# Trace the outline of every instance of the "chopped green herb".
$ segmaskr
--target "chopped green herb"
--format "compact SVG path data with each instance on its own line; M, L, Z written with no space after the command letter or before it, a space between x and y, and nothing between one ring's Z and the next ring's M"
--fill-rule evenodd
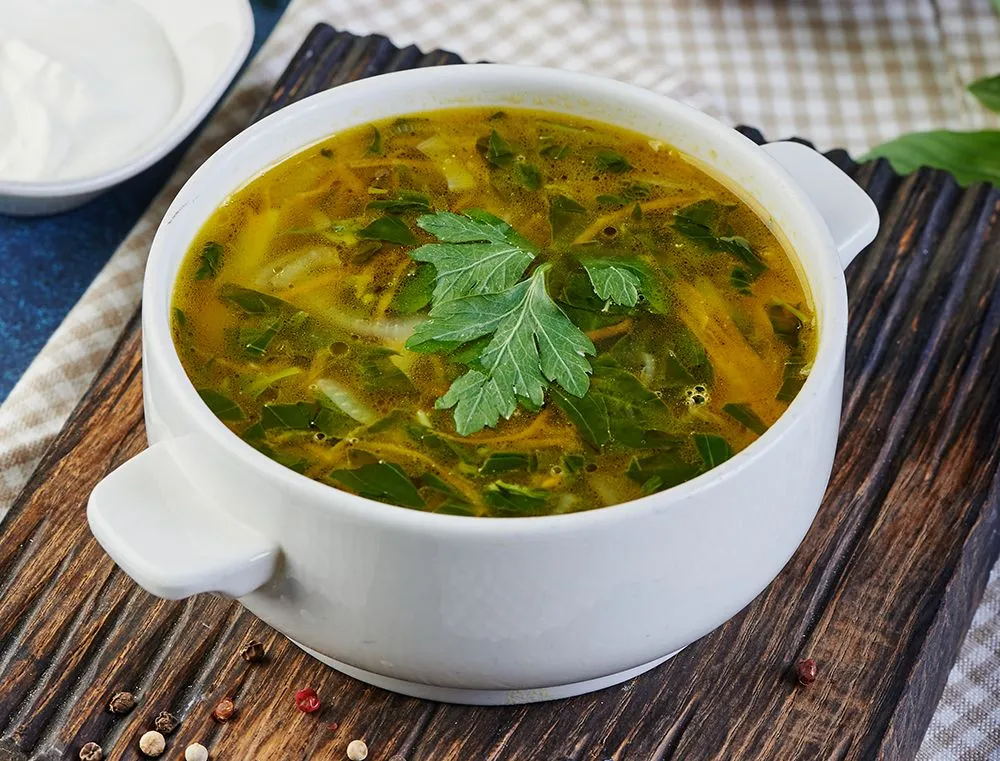
M322 157L329 159L333 158L334 153L331 149L327 148L323 148L319 151Z
M173 316L175 325L179 328L185 327L187 320L185 312L181 309L175 306L172 311Z
M617 174L621 174L630 170L632 166L624 156L616 151L609 149L599 149L595 156L595 163L596 167L599 171Z
M514 165L514 169L517 180L525 189L532 190L539 190L542 186L542 178L538 167L533 164L523 162L519 162Z
M400 214L410 212L432 212L431 198L425 193L409 190L399 190L394 197L386 199L380 199L369 202L367 209L379 209L391 214Z
M777 401L790 402L798 394L805 382L807 376L803 372L807 364L801 353L801 347L797 347L792 350L784 365L782 385L776 395Z
M377 219L358 231L358 236L365 239L378 240L401 245L408 245L415 244L417 240L406 224L396 216L384 216Z
M251 289L226 282L219 290L219 296L224 300L239 307L244 312L254 315L263 315L280 310L297 311L295 307L282 299Z
M719 236L714 231L720 221L721 207L717 202L706 199L694 203L676 211L674 219L674 228L689 238L702 244L711 251L726 251L740 260L743 264L746 271L755 279L769 268L756 253L746 239L739 236Z
M522 486L498 480L483 489L483 496L488 505L501 511L526 514L535 512L544 506L550 494L544 490Z
M250 327L240 329L239 339L248 355L259 357L264 355L269 345L281 328L283 323L280 319L274 319L262 328Z
M372 126L372 136L366 152L367 155L383 155L384 153L382 137L381 133L377 127Z
M596 294L601 298L622 306L633 307L638 303L642 281L640 274L626 264L610 259L584 259L582 263L593 285Z
M196 280L214 279L217 275L221 267L221 261L223 254L223 247L218 242L210 241L204 244L200 253L200 264L195 276Z
M694 433L693 437L699 453L706 467L712 468L729 459L732 455L731 448L725 439L715 434L703 433Z
M520 470L531 472L537 468L537 457L532 454L516 452L496 452L489 455L479 470L483 474L493 474L515 470Z
M461 214L440 212L418 218L417 224L442 242L423 245L409 253L412 259L433 264L437 279L433 294L436 306L450 300L476 294L494 293L510 287L522 276L539 249L522 237L508 224L501 219L482 210L471 209Z
M644 494L651 494L677 485L693 478L702 471L702 466L693 464L685 459L680 452L668 450L641 457L633 457L627 470L627 477L641 485Z
M622 207L628 204L629 200L623 196L611 194L600 194L594 198L598 206L607 207Z
M213 413L222 421L239 421L245 419L245 416L238 404L228 397L220 392L212 389L198 389L197 392L201 398Z
M554 195L549 200L549 218L553 239L561 237L571 223L582 218L586 212L586 208L573 199L563 195Z
M571 150L568 144L557 142L554 137L547 135L539 135L539 154L543 157L554 161L558 161L567 157Z
M422 263L414 271L407 275L393 299L391 306L394 311L403 314L411 314L421 310L431 302L434 286L437 279L437 274L435 268L432 264Z
M775 300L766 306L766 312L771 323L774 334L785 344L794 349L799 345L800 333L803 327L803 315L786 303Z
M727 403L722 408L723 412L727 414L749 430L758 435L765 433L768 427L751 408L750 405L741 403Z
M622 196L627 199L633 201L646 200L650 197L651 189L649 185L645 183L640 183L636 182L628 185L622 190Z
M511 145L506 142L495 128L488 138L484 138L476 145L482 150L488 163L496 167L509 166L514 160L515 152Z
M295 430L309 430L313 420L320 408L316 403L298 402L291 404L265 404L262 409L261 418L261 425L265 431L274 429Z
M730 282L734 289L740 293L746 295L752 295L752 288L753 278L749 271L742 267L735 267L732 271L730 277Z
M407 507L419 508L424 507L425 503L414 484L400 465L389 462L381 461L350 470L340 469L332 471L328 477L364 497Z

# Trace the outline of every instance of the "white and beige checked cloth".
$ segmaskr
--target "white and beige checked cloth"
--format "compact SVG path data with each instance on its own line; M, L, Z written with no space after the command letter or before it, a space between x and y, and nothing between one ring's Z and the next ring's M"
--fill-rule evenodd
M963 83L1000 71L1000 22L986 0L540 0L293 0L279 25L190 150L179 168L0 407L0 512L2 516L87 387L139 302L143 267L151 238L166 208L182 184L209 154L244 126L313 24L321 20L360 34L379 32L399 43L454 50L468 60L487 60L554 66L603 74L677 97L726 120L760 126L768 137L807 136L823 149L842 146L856 153L902 132L937 128L974 129L1000 126L1000 122L964 93ZM920 761L1000 761L1000 575L994 574L919 754Z

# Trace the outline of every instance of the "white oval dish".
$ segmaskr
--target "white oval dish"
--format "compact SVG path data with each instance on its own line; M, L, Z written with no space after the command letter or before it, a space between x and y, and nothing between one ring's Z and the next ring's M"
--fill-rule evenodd
M254 35L254 20L249 0L213 0L207 3L196 0L131 0L154 18L163 31L179 68L181 90L180 101L167 123L137 151L103 170L83 177L64 180L0 180L0 213L29 216L57 213L80 205L113 186L136 175L162 158L185 139L212 109L239 70L251 47Z
M394 73L342 86L283 109L234 138L199 169L175 199L152 244L143 293L143 382L149 449L108 476L92 493L88 513L94 535L128 574L152 593L175 599L207 590L225 592L325 662L364 681L415 696L453 702L489 704L543 700L573 695L614 684L648 669L724 622L760 593L793 554L815 515L830 475L838 433L847 325L847 299L843 268L877 233L878 212L863 191L821 155L799 144L779 143L761 148L729 128L677 102L615 81L554 70L493 65L466 65ZM525 106L587 117L635 130L677 146L758 208L795 250L816 306L820 335L813 371L789 409L760 439L722 465L687 483L633 502L580 513L534 518L486 519L430 514L373 502L310 480L268 459L231 433L202 403L177 358L169 328L170 297L178 268L199 228L229 194L275 163L336 131L365 122L429 109L477 105L502 107Z

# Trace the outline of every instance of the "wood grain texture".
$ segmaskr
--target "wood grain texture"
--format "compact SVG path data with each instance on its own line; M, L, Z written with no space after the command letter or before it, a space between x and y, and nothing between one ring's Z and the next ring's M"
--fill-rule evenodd
M376 761L401 753L410 761L646 761L728 759L771 761L909 759L914 756L1000 547L1000 393L1000 191L980 186L962 190L941 173L924 171L900 180L882 163L857 166L840 150L829 155L867 189L883 213L882 233L849 270L851 309L845 406L840 446L829 491L806 540L776 581L738 616L661 667L627 684L566 701L522 707L481 708L448 706L396 696L348 679L312 660L232 602L208 595L180 603L160 601L142 592L104 555L85 527L85 497L103 474L143 448L138 319L132 321L107 364L4 522L0 534L0 761L70 759L90 739L104 746L110 759L138 759L137 739L162 709L182 718L165 757L177 759L188 742L201 741L220 759L279 761L341 758L350 739L365 738ZM456 62L454 55L396 48L383 38L359 39L320 25L291 63L260 115L322 88L386 70ZM320 714L304 715L294 708L293 692L304 685L316 688L325 704ZM103 706L121 688L137 692L140 705L126 717L113 717ZM797 687L790 672L799 657L816 658L820 677L810 688ZM251 636L268 644L269 661L252 666L238 659L240 644ZM226 695L238 705L237 719L223 725L211 721L212 707Z

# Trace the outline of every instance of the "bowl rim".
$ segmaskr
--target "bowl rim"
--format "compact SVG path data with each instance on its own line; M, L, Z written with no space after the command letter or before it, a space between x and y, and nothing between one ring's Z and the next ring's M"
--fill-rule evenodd
M460 64L393 72L341 85L288 105L247 128L215 152L189 179L167 210L152 242L143 285L143 352L155 353L163 376L158 385L170 391L196 423L199 431L246 465L283 484L290 492L303 494L328 509L345 511L354 519L417 532L431 530L474 536L529 536L541 531L569 532L635 518L645 513L672 509L674 505L736 477L809 417L812 406L823 399L828 386L841 378L847 331L847 296L845 276L830 231L808 196L786 171L748 138L708 115L671 98L609 78L552 68L503 64ZM178 267L165 271L170 252L171 223L186 206L203 205L199 184L247 141L259 141L308 111L346 104L354 97L371 97L371 91L397 84L411 88L431 87L445 91L456 85L474 85L482 78L517 89L541 80L554 81L591 101L613 90L615 97L627 97L639 109L656 111L670 120L690 122L712 140L744 155L758 173L777 185L804 223L795 226L810 233L795 249L816 245L821 249L814 254L818 276L808 278L804 266L801 273L814 296L822 290L824 314L818 325L819 340L812 370L791 404L764 434L724 463L688 481L656 493L606 507L554 515L494 518L429 513L361 497L290 470L253 448L210 412L181 365L169 326L169 306ZM315 139L260 169L258 174L315 143ZM742 185L729 176L730 187L741 191ZM399 110L398 115L417 112L413 108ZM167 309L158 308L165 297Z
M101 172L64 180L0 180L0 196L37 200L90 195L106 190L137 175L163 158L185 140L211 112L234 79L248 56L255 36L255 20L249 0L237 0L234 4L234 20L241 34L230 57L215 79L184 117L145 150Z

